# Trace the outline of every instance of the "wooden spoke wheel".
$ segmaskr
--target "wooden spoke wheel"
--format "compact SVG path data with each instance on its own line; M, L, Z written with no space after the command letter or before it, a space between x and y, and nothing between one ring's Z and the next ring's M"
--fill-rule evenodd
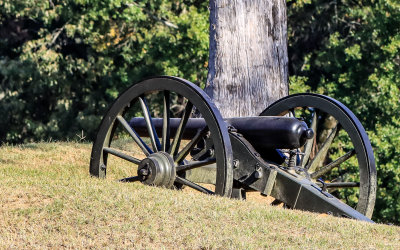
M197 86L183 79L172 77L159 77L149 79L133 85L120 95L111 106L101 122L92 150L90 165L90 175L102 178L107 176L125 182L140 182L148 185L161 186L169 188L186 186L201 192L229 197L232 191L233 175L233 161L231 144L226 126L219 112L206 94ZM203 167L208 167L213 170L210 183L215 185L196 183L186 177L186 173ZM194 111L205 120L205 127L196 128L196 132L188 136L185 129ZM145 122L147 130L145 135L137 133L130 121L135 117L141 117ZM204 151L196 152L198 145L204 140L208 140L211 147ZM158 118L162 125L156 129L154 121ZM178 121L176 127L172 128L172 120ZM195 157L189 157L196 151Z
M351 206L361 213L371 218L375 202L376 194L376 173L375 162L371 145L367 135L360 122L350 110L338 101L323 95L313 94L295 94L281 99L272 104L259 115L264 116L292 116L303 119L309 127L313 129L315 134L314 138L307 141L305 145L299 150L296 161L297 168L306 173L307 177L316 182L321 187Z

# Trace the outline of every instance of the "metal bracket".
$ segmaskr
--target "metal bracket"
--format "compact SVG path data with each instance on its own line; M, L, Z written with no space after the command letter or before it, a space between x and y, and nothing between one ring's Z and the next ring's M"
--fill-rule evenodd
M231 198L242 200L245 200L246 198L246 193L245 189L241 188L233 188L232 191Z
M261 193L264 195L269 196L271 193L273 189L273 185L274 186L277 174L277 171L273 168L271 168L268 177L266 178L266 182L263 191Z

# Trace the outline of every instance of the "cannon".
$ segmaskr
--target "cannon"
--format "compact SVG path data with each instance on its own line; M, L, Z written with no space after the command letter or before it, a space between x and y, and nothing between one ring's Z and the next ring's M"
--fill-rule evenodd
M250 192L257 192L272 199L271 205L280 205L291 208L372 222L371 218L375 202L376 192L376 173L375 162L371 145L367 135L360 122L350 110L338 101L326 96L315 94L296 94L285 97L268 106L259 116L249 117L223 118L209 97L196 85L182 78L164 76L151 78L132 85L115 100L101 121L92 149L90 164L90 175L101 178L107 177L128 183L134 182L160 187L198 191L202 193L242 199Z

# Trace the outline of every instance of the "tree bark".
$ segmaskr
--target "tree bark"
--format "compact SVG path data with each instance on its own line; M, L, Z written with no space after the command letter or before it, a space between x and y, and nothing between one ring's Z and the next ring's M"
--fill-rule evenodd
M212 98L224 117L249 116L256 116L274 101L288 94L288 71L287 38L286 4L285 0L210 0L210 46L209 69L205 91Z

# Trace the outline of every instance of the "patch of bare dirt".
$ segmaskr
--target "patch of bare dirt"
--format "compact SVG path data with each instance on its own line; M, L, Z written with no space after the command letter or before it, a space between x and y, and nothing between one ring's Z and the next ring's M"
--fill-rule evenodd
M246 200L250 201L255 202L269 206L271 205L271 203L275 201L275 200L276 199L271 196L264 196L262 195L258 192L246 192ZM214 185L208 184L204 184L202 183L198 185L200 185L212 191L216 190L215 189ZM182 191L187 192L198 193L199 195L203 195L202 194L195 190L189 187L185 187ZM283 203L275 206L282 207L283 205Z
M52 199L43 195L38 192L32 190L23 192L25 191L18 190L18 191L3 193L0 197L0 210L7 211L7 210L24 209L35 207L44 206L51 203Z

